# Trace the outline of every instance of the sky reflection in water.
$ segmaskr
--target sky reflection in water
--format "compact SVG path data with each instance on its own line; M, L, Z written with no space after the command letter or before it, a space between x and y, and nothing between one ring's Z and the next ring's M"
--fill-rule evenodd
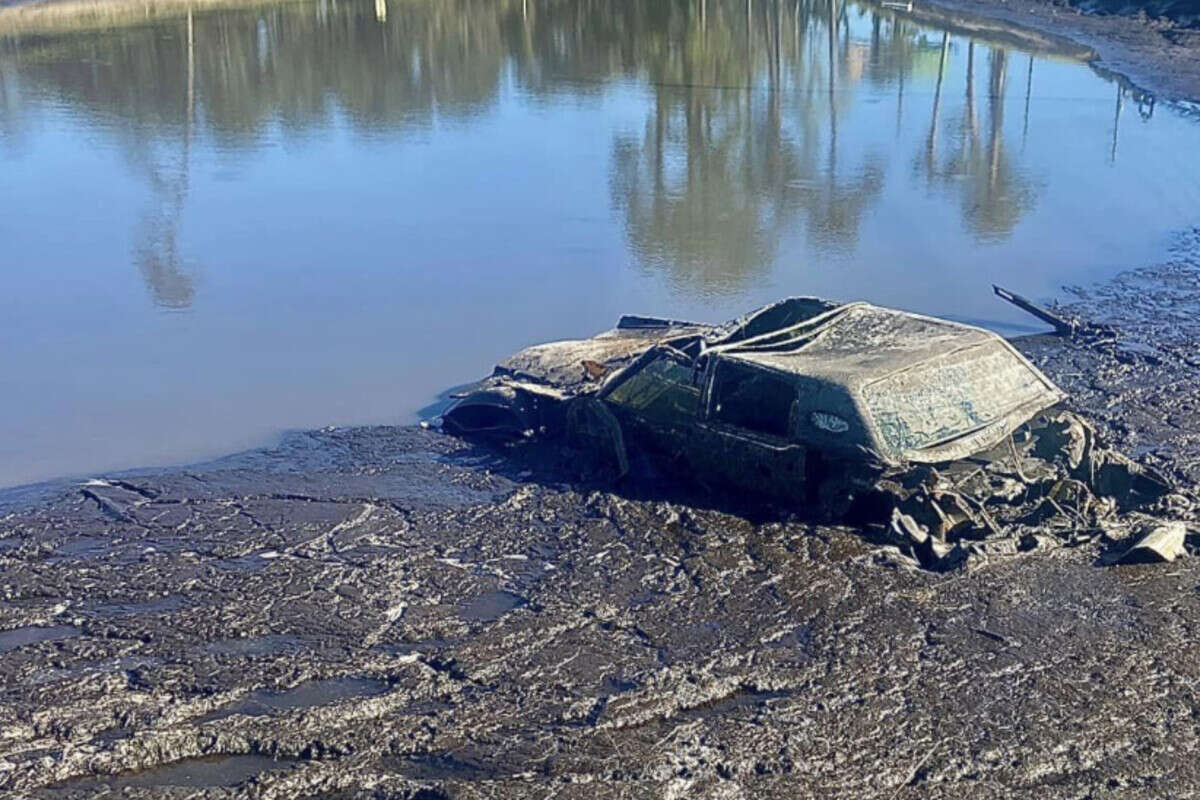
M831 38L827 3L478 1L306 3L194 14L103 32L0 36L0 338L0 485L144 464L183 462L258 444L285 428L407 420L441 390L485 374L499 357L532 342L595 333L627 311L718 321L788 293L861 298L1020 332L1029 322L989 296L992 281L1042 298L1156 258L1200 207L1200 127L1060 53L1044 56L944 32L861 4L840 11Z

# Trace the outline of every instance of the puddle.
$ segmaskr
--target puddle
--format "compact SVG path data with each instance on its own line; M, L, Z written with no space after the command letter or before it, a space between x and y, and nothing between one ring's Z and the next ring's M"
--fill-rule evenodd
M141 602L135 602L98 603L86 607L88 611L99 616L132 616L142 614L154 614L175 611L188 605L187 599L176 594Z
M92 776L74 779L58 784L56 788L94 791L102 789L120 790L126 787L160 787L164 786L200 788L209 787L229 787L236 786L264 772L289 768L299 762L289 759L276 759L261 755L236 755L195 758L170 763L140 771L108 776Z
M601 693L608 695L615 695L635 690L641 687L636 681L622 679L618 677L609 676L604 679L601 685Z
M1165 234L1195 224L1200 137L1195 122L1070 58L1076 51L1028 54L967 29L954 14L919 13L847 3L831 38L823 0L764 6L739 0L688 1L564 3L534 1L478 5L326 3L302 25L285 25L261 9L213 9L197 15L198 63L217 63L228 52L260 52L267 35L274 69L196 70L194 85L155 65L188 62L178 18L113 14L113 36L48 32L6 41L4 131L40 131L7 147L0 219L28 221L5 231L7 297L0 323L8 372L28 377L0 395L0 486L132 464L202 459L319 419L376 420L379 397L395 397L389 415L413 420L441 413L448 385L476 377L471 370L531 342L591 335L630 310L719 322L792 290L988 321L1015 333L1027 320L995 301L989 283L997 279L1039 300L1153 258ZM189 116L188 156L181 174L112 153L173 144L192 96L227 103L228 113ZM336 228L294 225L294 195L279 173L338 207L372 195ZM347 74L371 74L388 103L341 115L330 108L359 108L361 87ZM527 169L529 130L564 145L540 154L537 169ZM337 269L334 253L352 241L356 270ZM72 380L64 363L121 381ZM440 501L481 500L488 494L448 488ZM412 192L414 164L428 164L428 186ZM238 122L247 119L279 120L249 137ZM262 235L229 236L252 214ZM243 399L236 415L212 413L233 395ZM96 142L63 160L62 141ZM121 188L98 214L91 199L116 186ZM155 358L128 358L151 340ZM232 331L261 330L252 347ZM283 393L304 397L303 405L272 402ZM562 175L590 191L562 192ZM453 119L435 138L415 133ZM105 420L105 447L96 447L97 419ZM25 265L53 263L56 279ZM244 302L250 279L263 302ZM97 281L113 301L96 307ZM393 264L397 246L407 249L403 270ZM579 295L583 281L607 289ZM405 370L378 370L401 357ZM502 285L513 299L495 302Z
M765 707L769 701L791 696L789 692L740 690L724 698L689 709L681 710L674 719L696 719L727 715L742 711L753 710Z
M102 730L93 735L92 740L95 742L104 744L127 740L132 737L133 731L127 728L117 726Z
M54 626L29 626L0 632L0 652L5 652L31 644L47 641L57 641L81 635L82 631L77 627L69 625L58 625Z
M291 689L282 691L256 690L235 703L209 713L198 719L198 723L209 722L239 714L253 716L262 716L293 709L324 706L353 697L380 695L389 689L389 683L376 679L352 676L332 679L305 682Z
M464 781L492 779L498 776L496 770L466 759L447 754L423 754L400 758L384 758L384 767L416 780L460 780Z
M61 668L50 668L42 667L18 682L22 687L47 685L62 680L70 679L74 674L71 669ZM14 685L5 687L5 693L17 693L24 690Z
M436 638L416 642L382 643L374 645L371 649L397 656L405 656L414 653L432 653L456 646L461 640L455 639Z
M70 557L95 557L110 551L113 544L112 540L89 536L78 536L67 541L53 550L55 555Z
M460 606L460 617L469 622L494 622L512 610L526 605L528 601L523 597L507 591L494 591L480 595Z
M123 671L155 666L162 663L162 659L154 657L116 657L84 663L70 667L60 668L42 668L19 682L26 686L39 686L61 681L76 679L89 674Z
M271 562L272 558L266 557L266 553L277 555L268 550L263 553L254 553L241 556L220 559L215 563L220 568L245 571L258 571L267 567Z
M285 652L301 650L308 647L305 641L299 637L279 634L271 634L263 636L220 640L211 643L208 647L209 651L217 654L240 655L273 655Z

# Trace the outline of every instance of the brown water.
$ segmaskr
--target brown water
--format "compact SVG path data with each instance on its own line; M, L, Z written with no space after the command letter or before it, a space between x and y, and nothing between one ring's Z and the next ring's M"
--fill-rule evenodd
M1012 37L976 40L867 5L838 6L831 28L829 2L480 0L324 1L167 16L103 30L0 36L0 485L135 466L193 460L264 442L286 428L411 420L444 389L484 374L499 357L535 341L596 333L625 311L718 321L788 293L860 298L991 325L1007 334L1029 329L1029 321L989 296L992 281L1043 299L1158 257L1175 231L1200 219L1200 126L1074 58L1078 48L1025 53Z

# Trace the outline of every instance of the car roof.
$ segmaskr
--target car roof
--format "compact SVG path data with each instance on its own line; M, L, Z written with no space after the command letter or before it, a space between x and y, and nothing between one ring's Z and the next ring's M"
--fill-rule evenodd
M990 341L1003 341L998 335L980 328L863 303L851 303L838 307L786 329L777 330L748 340L712 347L709 351L730 358L762 365L778 371L814 376L849 385L862 385L909 367L957 350Z
M715 345L708 350L709 356L736 361L804 379L814 379L842 391L866 426L871 450L886 462L938 462L962 458L999 443L1003 437L1040 411L1060 401L1065 395L1002 337L981 328L862 303L851 303L820 313L791 326L732 343Z

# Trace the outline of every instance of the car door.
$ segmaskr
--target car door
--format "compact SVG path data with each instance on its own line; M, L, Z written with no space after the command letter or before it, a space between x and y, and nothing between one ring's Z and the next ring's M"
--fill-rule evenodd
M797 442L794 434L797 387L791 376L735 359L712 358L706 370L699 414L688 447L689 460L697 472L744 490L789 499L804 498L806 489L806 448Z

